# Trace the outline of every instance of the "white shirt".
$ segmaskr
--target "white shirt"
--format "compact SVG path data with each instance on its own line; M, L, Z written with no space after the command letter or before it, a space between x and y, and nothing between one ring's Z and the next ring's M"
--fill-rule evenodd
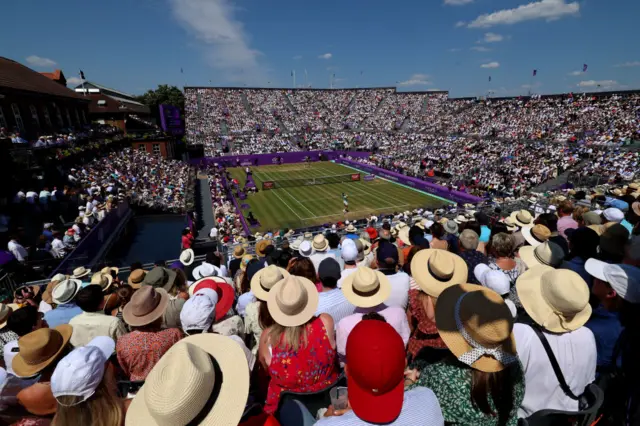
M436 396L431 389L424 387L417 387L409 391L404 392L402 408L400 414L396 420L386 425L401 426L440 426L444 425L444 420L440 405ZM350 426L373 425L358 418L354 411L351 410L341 416L323 417L313 425L324 426Z
M344 279L357 270L357 267L353 268L351 268L342 270L341 273L341 278L338 280L337 287L340 288L342 287L342 283L344 280Z
M568 411L578 411L578 402L566 396L559 384L544 348L538 337L530 326L516 323L513 330L516 342L517 352L523 366L525 375L525 393L523 401L518 411L518 418L527 417L537 411L545 409L552 409ZM597 357L596 343L592 332L586 326L572 332L563 334L556 334L544 333L555 356L566 381L573 393L577 396L582 394L586 386L594 381Z
M336 326L339 321L355 312L356 307L347 300L340 289L336 288L328 291L319 292L319 300L317 309L314 315L318 316L322 313L328 313L333 319Z
M122 320L116 317L99 313L94 313L84 312L72 318L69 323L73 328L73 330L70 342L74 347L84 346L97 336L105 336L110 337L115 341L128 332Z
M319 266L322 261L323 260L327 258L334 258L335 260L335 256L331 253L323 252L317 252L313 254L312 254L309 258L312 262L316 271L320 270L319 269Z
M387 276L391 284L391 293L389 297L384 303L388 306L397 306L406 310L408 303L408 294L410 287L410 277L404 272L399 272Z
M65 253L65 246L63 242L59 238L55 238L52 242L52 251L55 257L61 258L64 257Z
M21 262L25 261L28 255L27 251L21 244L14 240L11 240L8 244L8 249L19 262Z
M210 238L217 238L218 234L218 229L216 227L212 227L214 228L211 228L210 235L209 233Z

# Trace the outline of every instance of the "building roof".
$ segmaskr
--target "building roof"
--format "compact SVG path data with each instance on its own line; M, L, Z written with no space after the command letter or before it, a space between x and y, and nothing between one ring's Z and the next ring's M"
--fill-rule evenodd
M0 57L0 89L5 88L53 96L77 99L82 101L83 97L77 94L72 90L65 87L50 78L8 58Z
M82 84L77 86L76 89L86 90L90 88L95 88L100 90L100 92L112 92L106 94L113 95L117 95L130 101L132 101L135 97L134 95L128 94L99 84L92 81L87 80Z
M102 93L89 93L86 98L90 99L89 112L92 113L108 113L112 114L117 113L134 113L142 115L150 115L150 109L148 106L135 102L130 101L122 98L110 96Z

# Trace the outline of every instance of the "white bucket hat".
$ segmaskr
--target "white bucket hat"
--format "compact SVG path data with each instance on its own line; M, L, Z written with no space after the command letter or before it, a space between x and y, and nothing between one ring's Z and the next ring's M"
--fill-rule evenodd
M534 224L534 220L532 214L527 210L519 210L514 212L509 216L514 220L515 224L521 227L532 227Z
M309 257L314 253L313 248L310 241L306 240L304 240L300 245L298 249L300 256L305 257Z
M194 251L193 250L189 248L190 249L183 250L180 255L179 258L180 262L184 265L187 266L191 265L194 261L195 257Z
M217 276L220 270L213 265L205 262L204 262L193 270L192 274L195 280L199 280L203 278L213 276Z
M55 286L52 292L52 300L55 304L59 305L69 303L76 295L82 287L82 281L75 279L69 279L62 281Z

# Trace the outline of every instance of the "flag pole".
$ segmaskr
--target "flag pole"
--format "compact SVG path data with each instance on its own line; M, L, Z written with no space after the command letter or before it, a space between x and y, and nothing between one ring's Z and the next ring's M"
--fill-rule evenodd
M83 70L79 70L79 75L81 79L82 83L81 82L83 92L83 96L86 96L86 91L84 84L85 81L83 72L81 71Z

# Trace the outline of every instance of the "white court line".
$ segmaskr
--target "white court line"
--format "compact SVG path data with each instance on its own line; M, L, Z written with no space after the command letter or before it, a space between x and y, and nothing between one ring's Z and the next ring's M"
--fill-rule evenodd
M363 212L370 212L379 210L392 209L409 206L411 204L404 204L400 205L396 205L378 208L372 209L365 209L354 211L350 211L349 214ZM341 216L341 213L335 213L337 214L318 216L306 218L302 218L302 220L305 220L317 218L332 217L337 216Z
M284 189L287 194L295 201L306 210L311 214L313 215L313 212L312 212L299 201L291 194L289 192L286 188L276 188L275 191L279 189ZM276 196L287 205L288 208L293 211L296 216L303 220L280 196L279 196L276 191ZM274 180L265 172L262 173L270 179L268 180ZM313 217L318 217L314 215Z

